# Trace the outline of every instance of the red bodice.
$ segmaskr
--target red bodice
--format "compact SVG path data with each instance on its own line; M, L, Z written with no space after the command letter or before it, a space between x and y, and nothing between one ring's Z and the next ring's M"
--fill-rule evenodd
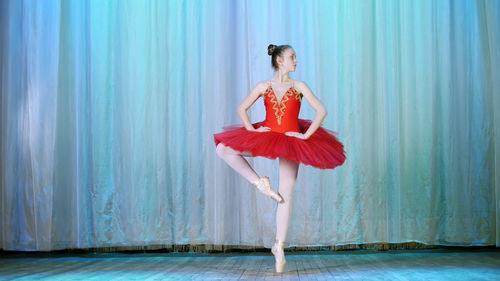
M299 123L298 118L301 104L302 96L293 86L285 93L280 101L278 101L275 93L270 84L264 94L264 102L266 110L266 117L263 126L269 127L272 131L282 133L291 131L296 132L300 132Z

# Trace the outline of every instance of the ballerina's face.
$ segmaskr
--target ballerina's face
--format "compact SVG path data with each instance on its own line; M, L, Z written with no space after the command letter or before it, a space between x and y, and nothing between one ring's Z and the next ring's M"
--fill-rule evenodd
M281 57L277 58L280 60L278 62L282 71L287 72L294 72L296 68L297 61L295 52L293 49L289 48L285 50L284 50Z

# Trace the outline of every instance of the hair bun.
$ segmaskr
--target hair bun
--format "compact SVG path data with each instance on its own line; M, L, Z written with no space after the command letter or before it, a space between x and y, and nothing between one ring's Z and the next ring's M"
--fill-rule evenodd
M273 53L276 47L276 45L270 44L268 47L268 55L270 55L270 57Z

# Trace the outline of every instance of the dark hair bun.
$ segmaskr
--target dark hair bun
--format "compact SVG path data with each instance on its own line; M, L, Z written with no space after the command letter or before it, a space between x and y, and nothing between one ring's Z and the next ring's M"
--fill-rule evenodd
M276 47L276 45L270 44L268 47L268 55L270 55L270 57L273 53Z

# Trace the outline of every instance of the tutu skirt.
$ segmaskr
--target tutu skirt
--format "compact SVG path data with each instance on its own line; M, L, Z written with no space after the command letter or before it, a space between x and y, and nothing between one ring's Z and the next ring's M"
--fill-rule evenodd
M343 164L346 158L343 145L337 138L335 132L319 127L309 139L303 140L295 137L272 131L260 132L249 131L241 125L224 127L224 132L214 134L215 145L221 143L234 149L241 152L249 152L254 156L260 156L272 159L280 157L284 157L289 161L291 160L300 163L322 169L333 169L338 166ZM309 120L298 119L300 129L301 133L305 133L311 124ZM265 121L252 124L255 128L262 127Z

